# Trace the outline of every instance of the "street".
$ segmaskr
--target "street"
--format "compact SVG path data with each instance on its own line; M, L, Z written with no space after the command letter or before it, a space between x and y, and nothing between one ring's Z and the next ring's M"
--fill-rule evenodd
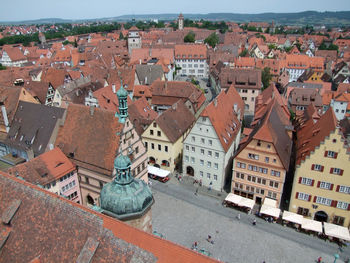
M207 189L202 189L195 196L195 186L184 181L180 182L173 177L167 184L152 180L152 189L156 203L152 206L153 230L164 235L166 239L184 246L190 248L194 242L198 242L198 249L202 248L211 253L211 256L224 262L255 262L259 263L284 262L316 262L317 257L322 256L324 262L334 262L333 254L337 253L341 256L337 262L342 262L350 257L350 250L348 246L342 252L335 243L325 241L313 236L298 232L293 228L283 226L279 224L269 223L253 215L249 215L234 209L222 206L222 200L226 194L216 198L206 194ZM214 244L209 243L206 239L210 234ZM251 225L255 217L257 221L256 226ZM236 218L240 212L240 219Z

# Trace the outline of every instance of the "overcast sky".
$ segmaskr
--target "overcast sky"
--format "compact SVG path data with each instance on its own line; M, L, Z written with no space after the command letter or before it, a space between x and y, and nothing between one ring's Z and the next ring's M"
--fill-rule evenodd
M350 0L248 0L244 1L240 0L130 0L126 1L120 0L1 0L0 21L14 21L47 18L82 19L110 17L129 14L183 13L201 13L201 14L222 12L229 13L252 13L275 12L296 12L309 10L322 11L350 11Z

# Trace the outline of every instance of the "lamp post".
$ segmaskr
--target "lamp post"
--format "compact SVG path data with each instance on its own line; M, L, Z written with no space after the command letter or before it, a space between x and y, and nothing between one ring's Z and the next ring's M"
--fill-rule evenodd
M334 255L335 260L334 258L334 263L336 263L337 259L339 259L339 256L336 252Z

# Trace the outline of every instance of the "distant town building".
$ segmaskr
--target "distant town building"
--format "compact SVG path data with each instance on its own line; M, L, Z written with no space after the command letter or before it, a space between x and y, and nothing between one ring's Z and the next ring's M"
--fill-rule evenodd
M179 30L183 30L184 28L184 17L182 13L181 12L178 18L178 28Z
M207 51L206 45L202 44L187 44L185 45L175 45L175 61L177 66L181 67L181 70L178 71L181 75L193 77L204 77L204 78L208 77Z
M128 50L129 54L131 54L133 49L137 49L141 48L142 44L141 35L140 37L139 31L135 30L130 30L128 34Z

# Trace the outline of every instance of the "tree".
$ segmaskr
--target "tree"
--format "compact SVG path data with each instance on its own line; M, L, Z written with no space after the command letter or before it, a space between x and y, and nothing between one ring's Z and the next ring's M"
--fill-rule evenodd
M261 80L263 85L262 91L263 90L269 87L271 79L272 79L272 76L270 72L270 68L269 67L265 67L262 72L261 76Z
M215 32L213 33L207 37L204 41L204 43L206 43L212 47L212 48L216 48L215 47L219 41L219 39Z
M0 63L0 70L6 70L6 67L4 66Z
M123 34L122 33L121 31L119 35L119 40L123 40L124 38Z
M245 49L238 55L241 57L246 57L248 55L248 51L249 50Z
M184 38L184 42L187 43L194 43L195 41L195 36L194 32L190 31Z

